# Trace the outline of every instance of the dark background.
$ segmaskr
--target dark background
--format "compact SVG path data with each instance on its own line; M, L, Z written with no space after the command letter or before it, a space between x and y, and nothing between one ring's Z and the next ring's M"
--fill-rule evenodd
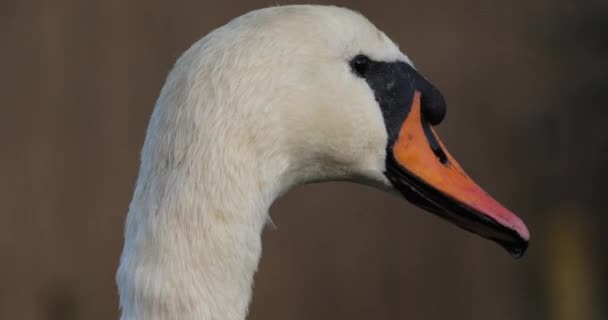
M449 108L447 119L438 130L444 141L473 178L526 221L532 233L531 247L524 258L515 262L496 245L461 230L398 199L366 187L343 183L311 185L296 189L275 203L270 212L277 227L264 232L264 253L256 280L250 319L608 319L608 241L603 233L608 224L605 208L608 155L608 3L604 1L534 1L430 0L426 1L338 1L334 3L359 10L395 40L447 97ZM83 1L79 0L29 1L0 0L0 319L118 319L118 302L114 277L122 244L123 223L133 191L144 134L155 99L173 62L190 44L235 16L278 1Z

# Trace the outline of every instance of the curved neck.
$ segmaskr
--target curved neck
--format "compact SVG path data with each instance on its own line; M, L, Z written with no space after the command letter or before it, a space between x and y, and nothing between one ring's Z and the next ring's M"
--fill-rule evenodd
M160 195L164 186L154 186L155 182L141 181L130 209L127 223L125 244L118 275L123 320L192 319L244 320L251 295L252 280L261 254L261 232L267 218L267 211L276 194L271 185L266 188L243 188L243 184L252 187L259 184L253 180L243 181L241 186L213 181L199 181L201 189L209 187L214 190L198 190L196 185L183 181L182 187L173 186L173 191ZM151 189L161 189L155 192Z
M194 139L204 145L176 143L170 139L179 139L180 132L156 134L164 126L155 110L142 153L142 162L136 189L127 218L124 247L117 276L123 320L151 320L162 319L199 320L245 320L251 295L252 280L261 254L261 233L266 221L269 207L285 186L280 183L286 163L273 155L264 155L243 145L231 146L221 145L212 137L196 128L194 135L207 135L204 139ZM183 135L194 134L190 130Z

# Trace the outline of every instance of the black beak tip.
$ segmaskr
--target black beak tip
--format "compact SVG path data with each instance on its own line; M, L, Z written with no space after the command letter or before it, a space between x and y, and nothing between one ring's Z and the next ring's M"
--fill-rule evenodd
M522 258L527 250L529 245L529 241L523 239L518 237L518 238L512 241L504 242L505 241L501 241L497 242L515 259L519 259Z

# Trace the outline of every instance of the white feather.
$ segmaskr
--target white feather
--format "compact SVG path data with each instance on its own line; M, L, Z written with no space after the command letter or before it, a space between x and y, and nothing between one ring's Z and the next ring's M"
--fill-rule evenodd
M382 186L389 185L383 175L387 136L379 107L365 81L353 75L347 60L362 52L377 60L410 62L388 38L360 14L342 8L319 6L286 6L257 10L235 19L198 41L180 57L164 85L151 118L142 152L139 176L127 218L124 249L117 276L123 320L179 319L244 320L251 295L252 280L261 252L261 232L267 220L267 211L276 197L293 186L313 181L336 180L351 180Z

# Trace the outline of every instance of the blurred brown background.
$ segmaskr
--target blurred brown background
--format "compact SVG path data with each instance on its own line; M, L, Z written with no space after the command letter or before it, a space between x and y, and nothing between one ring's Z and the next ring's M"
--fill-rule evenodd
M608 3L604 1L524 1L442 0L390 2L354 1L333 2L362 12L395 40L447 97L449 116L439 130L446 144L475 179L526 221L532 233L531 247L524 258L516 262L494 244L463 231L400 200L365 187L343 183L309 185L290 192L273 206L271 213L277 228L265 231L264 250L249 319L608 319L608 242L602 231L608 226L608 217L604 208L608 170L608 135L603 124L608 120ZM278 4L274 1L85 1L70 0L38 1L0 0L0 156L0 319L118 319L118 304L114 276L122 243L123 224L137 174L139 153L151 110L169 69L182 51L210 30L251 9Z

